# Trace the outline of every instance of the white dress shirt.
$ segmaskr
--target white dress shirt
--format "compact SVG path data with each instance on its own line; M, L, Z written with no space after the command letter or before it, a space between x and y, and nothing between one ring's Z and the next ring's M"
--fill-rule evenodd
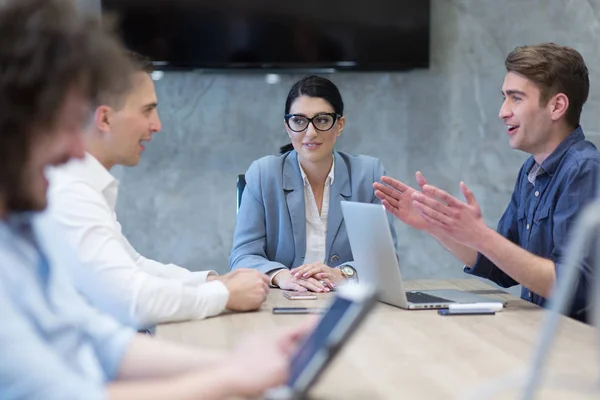
M325 181L320 215L312 187L301 165L300 169L304 184L305 211L306 221L306 250L304 264L309 264L319 262L324 263L326 255L326 239L328 223L328 216L330 193L330 189L334 179L334 162Z
M335 158L325 182L321 208L321 213L319 214L318 206L310 183L302 167L298 161L304 185L305 212L306 222L306 251L304 260L304 264L309 264L319 262L324 263L326 255L326 241L328 222L328 216L330 193L330 188L334 181L334 176ZM275 276L284 269L280 269L270 273L271 277L271 284Z
M199 319L219 314L225 309L229 296L226 286L220 281L206 282L209 275L215 271L192 272L172 264L164 264L145 258L137 252L123 235L115 213L119 182L90 154L86 154L84 160L74 160L63 166L47 171L50 182L49 197L49 216L63 228L70 244L76 248L78 256L83 265L104 277L112 286L115 294L126 302L130 316L141 325L152 325L163 322Z

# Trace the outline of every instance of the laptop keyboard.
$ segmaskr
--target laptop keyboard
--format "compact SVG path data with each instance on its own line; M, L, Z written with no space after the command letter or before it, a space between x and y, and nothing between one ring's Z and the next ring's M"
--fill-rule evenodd
M408 302L417 304L432 303L455 303L452 301L425 293L421 292L406 292L406 295Z

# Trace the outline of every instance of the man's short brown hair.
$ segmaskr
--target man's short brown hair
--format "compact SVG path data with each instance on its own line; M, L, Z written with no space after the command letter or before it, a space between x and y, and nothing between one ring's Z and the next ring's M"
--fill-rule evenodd
M154 67L150 58L135 52L127 50L125 53L132 65L132 69L129 73L124 73L124 77L131 80L130 89L136 86L136 82L132 78L138 73L152 74L154 71ZM100 88L99 98L97 105L107 105L119 111L125 105L126 99L128 93L118 90L116 90L112 87L107 87L105 88Z
M537 84L540 89L540 105L545 106L550 98L559 93L563 93L569 98L569 104L566 114L566 122L573 128L579 125L581 112L589 93L589 83L588 70L583 58L579 52L572 48L551 43L518 47L507 56L505 63L507 72L514 72L522 75Z
M75 88L81 89L93 103L96 99L100 88L111 88L116 91L126 91L130 83L125 72L132 68L130 60L126 57L119 41L95 18L82 16L78 13L72 0L9 0L1 3L0 10L0 110L0 194L6 194L19 181L28 156L30 144L41 134L51 131L57 123L57 116L69 92Z
M146 56L136 52L128 51L127 54L133 65L135 71L144 72L150 74L154 71L154 67L151 59Z

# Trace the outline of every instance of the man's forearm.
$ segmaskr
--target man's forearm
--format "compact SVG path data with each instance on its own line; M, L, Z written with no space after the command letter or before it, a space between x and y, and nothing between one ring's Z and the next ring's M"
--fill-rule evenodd
M470 267L474 265L476 261L477 257L477 250L471 248L460 244L447 236L441 235L432 235L435 239L464 264Z
M199 371L215 365L223 361L224 357L223 353L213 350L196 350L142 335L137 335L131 343L119 368L118 375L118 380L131 380L157 378L164 378L178 375L191 371Z
M478 246L478 251L484 255L500 269L513 279L533 292L546 298L550 297L556 281L555 265L553 261L535 255L531 253L507 239L490 228L483 236Z
M184 400L201 399L210 400L225 399L237 394L235 387L235 374L231 373L224 365L198 372L192 372L176 377L151 380L117 382L109 384L107 390L109 400L127 400L137 398L141 399L168 400Z

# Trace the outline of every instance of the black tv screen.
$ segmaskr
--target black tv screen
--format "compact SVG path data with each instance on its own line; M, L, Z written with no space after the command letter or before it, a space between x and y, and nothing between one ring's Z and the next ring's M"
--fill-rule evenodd
M102 0L103 11L115 15L118 29L127 47L149 57L165 69L176 68L192 69L241 68L297 69L330 68L341 70L354 70L389 71L429 67L430 0L305 0L301 1L279 0Z

